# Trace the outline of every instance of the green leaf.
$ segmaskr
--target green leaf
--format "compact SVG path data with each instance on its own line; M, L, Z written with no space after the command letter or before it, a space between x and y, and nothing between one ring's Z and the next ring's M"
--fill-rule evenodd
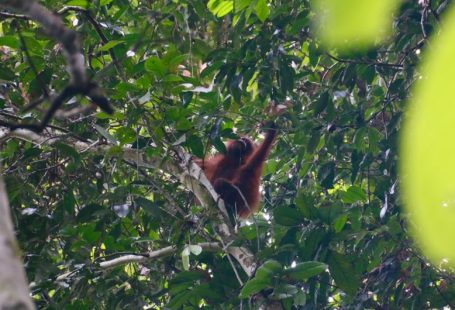
M334 179L335 175L335 163L333 162L328 162L324 164L319 167L317 176L320 181L321 185L325 188L332 188L333 186Z
M315 43L311 43L308 48L308 56L310 61L310 65L313 67L317 66L318 63L320 58L321 53L317 47Z
M320 143L321 135L320 131L314 131L312 134L310 139L307 145L307 151L309 154L313 154Z
M302 291L299 291L294 297L294 305L299 306L304 306L306 303L306 293Z
M224 154L225 152L226 154L226 146L221 139L221 138L218 137L213 140L212 141L213 146L215 147L217 151Z
M273 298L279 299L283 299L287 298L292 297L299 291L297 287L295 285L287 284L279 284L279 285L275 287L272 294Z
M291 268L286 270L287 274L292 278L296 280L306 280L311 277L315 276L327 270L328 266L325 264L320 262L314 261L309 261L297 264L294 268Z
M313 108L315 115L318 115L325 110L329 103L330 97L330 96L329 92L326 91L321 94L319 99L313 106Z
M64 194L62 205L66 212L73 215L75 210L74 207L76 203L76 201L72 191L69 191Z
M110 119L119 120L123 120L125 119L125 115L122 113L118 111L116 111L112 114L108 114L102 111L96 114L96 117L99 119ZM100 127L99 125L95 125L95 126L99 126Z
M234 1L232 0L210 0L207 5L207 6L211 13L218 17L222 17L230 13L233 9L234 5Z
M234 8L236 13L237 13L243 10L249 6L252 2L252 0L234 0Z
M269 279L273 276L280 273L281 272L283 268L281 264L278 261L274 260L268 260L262 265L257 269L255 276L257 278L264 279Z
M192 128L193 127L193 123L189 120L185 118L182 118L176 123L175 128L180 131L186 131Z
M156 206L155 206L153 202L143 197L135 197L134 200L135 204L143 210L145 211L151 215L156 215L157 211L158 211Z
M43 41L38 41L36 38L28 36L24 36L23 38L25 43L25 46L32 55L37 57L34 57L33 59L35 67L39 65L39 71L43 69L42 65L38 64L37 61L43 62L44 61L42 57L43 55L43 47L41 43L39 43Z
M192 154L200 158L203 158L205 154L204 153L204 146L201 139L198 137L194 135L190 135L192 136L187 137L186 141L186 145L190 147L191 151Z
M6 175L5 180L6 186L11 203L12 202L21 194L22 190L24 190L24 184L21 183L18 178Z
M166 67L163 63L158 57L152 56L147 59L144 64L144 67L146 71L154 74L158 76L159 77L165 77L163 76L167 73L167 69Z
M170 309L179 309L193 296L191 291L186 290L182 292L177 294L170 300L168 305L166 306Z
M372 65L359 65L359 67L357 70L358 74L362 79L364 81L369 84L371 84L376 76L376 74L375 67Z
M13 157L16 151L18 150L19 146L19 142L16 140L9 140L9 141L5 143L4 147L3 147L1 155L3 156L3 158L9 157Z
M177 75L172 74L168 74L164 77L163 81L166 82L171 83L182 82L183 80L183 78Z
M202 279L203 278L203 274L199 272L195 271L188 271L190 272L184 271L186 272L181 272L176 275L175 278L170 281L170 285L174 285L187 283L188 287L194 283L194 282Z
M412 97L401 138L401 150L400 159L403 188L403 198L409 219L409 225L419 244L436 265L440 266L446 259L451 267L455 267L455 245L453 241L455 237L455 181L454 177L455 163L453 156L455 152L455 145L452 139L452 135L455 130L455 114L453 78L455 70L455 46L452 41L455 36L455 7L451 6L449 11L444 16L444 25L431 43L432 47L426 56L425 62L419 70L422 79L418 81Z
M294 88L294 79L295 73L293 68L283 59L278 63L280 64L279 69L280 74L279 75L279 79L281 91L285 94L290 91Z
M179 65L185 62L185 60L189 57L186 55L179 55L175 53L174 54L170 54L165 56L166 62L170 67L175 68Z
M101 232L96 230L95 231L95 226L92 224L89 225L81 228L81 234L82 238L90 244L93 244L97 242L101 236Z
M301 31L304 27L308 26L310 22L310 18L308 15L308 11L304 11L294 20L290 26L287 31L288 34L292 36L295 35Z
M351 204L357 202L364 201L368 198L367 197L364 191L359 187L355 186L351 186L345 191L340 192L341 200L345 203Z
M65 4L68 6L76 6L84 8L88 8L89 4L89 1L85 0L71 0L73 1L69 1Z
M254 9L254 11L258 18L263 22L267 19L270 13L270 9L268 8L268 4L266 0L258 0Z
M88 204L78 211L77 216L77 221L81 223L89 222L92 219L97 217L96 215L104 212L105 210L101 205L97 204Z
M285 226L295 226L301 224L304 218L302 214L297 210L293 208L287 207L279 207L274 210L274 218L276 223Z
M378 40L386 38L392 30L392 23L393 13L400 3L395 0L371 0L367 1L361 0L346 0L342 1L336 0L322 0L320 1L315 1L316 7L315 17L317 17L316 24L317 31L322 39L327 45L345 49L354 47L364 48Z
M295 200L295 203L298 208L299 211L303 214L305 218L312 219L313 219L317 218L318 214L318 210L314 205L314 199L310 196L305 194L303 187L299 192L299 193Z
M261 291L262 290L271 286L271 282L270 279L262 279L254 278L246 282L239 295L239 298L248 298L248 297Z
M122 44L126 42L122 40L113 40L111 41L110 41L99 48L98 47L98 52L102 52L107 51L120 44Z
M341 232L344 227L348 219L348 215L346 214L342 214L342 215L338 217L335 221L333 225L336 233Z
M97 131L108 141L112 143L117 144L117 140L104 128L96 124L94 126Z
M80 156L79 152L69 145L61 142L55 144L56 148L60 151L62 155L71 157L77 162L81 161L80 160Z
M332 251L329 256L328 263L330 267L330 272L334 279L337 286L348 294L352 296L356 293L359 287L360 283L359 276L350 261L350 257Z
M120 145L130 144L134 142L136 140L137 136L136 132L131 128L127 127L121 127L116 130L115 135L120 143L122 144Z
M5 67L0 64L0 80L9 81L9 82L14 81L15 77L15 76L14 72L9 69L10 68Z
M14 36L10 36L9 35L5 36L1 36L0 39L0 46L6 46L11 48L18 49L20 46L20 42L18 38Z

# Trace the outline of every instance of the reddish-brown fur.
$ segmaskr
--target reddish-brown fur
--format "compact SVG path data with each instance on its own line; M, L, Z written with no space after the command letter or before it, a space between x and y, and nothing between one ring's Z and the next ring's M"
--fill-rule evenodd
M248 138L244 137L238 140L228 142L226 154L218 154L212 157L202 159L195 159L195 161L204 171L207 177L214 187L215 190L225 202L229 208L233 208L240 217L245 218L255 212L259 206L260 195L259 191L260 179L263 165L269 153L275 139L276 130L273 124L267 132L264 140L260 146L256 145Z

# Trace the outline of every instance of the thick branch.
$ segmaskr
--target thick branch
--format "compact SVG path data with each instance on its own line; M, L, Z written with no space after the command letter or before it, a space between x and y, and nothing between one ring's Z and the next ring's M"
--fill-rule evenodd
M20 251L15 238L8 199L2 175L0 173L0 309L35 309L34 305L30 298L30 293L28 285L20 255Z
M218 202L218 206L222 212L216 212L217 222L214 226L222 244L229 245L235 238L228 220L226 211L224 204L199 166L191 161L191 156L180 149L176 149L176 153L179 160L164 160L161 158L154 158L146 156L142 151L136 149L126 148L122 148L121 158L141 167L161 170L178 178L185 188L193 192L203 207L209 208L214 206L214 202ZM38 134L33 131L25 129L17 129L13 131L0 127L0 141L10 138L18 138L39 145L52 145L61 140L58 133L52 132L45 134ZM231 247L227 246L229 254L233 256L249 276L253 274L255 267L253 254L246 248ZM111 145L95 145L89 142L71 141L65 135L65 143L71 146L79 152L84 152L90 149L92 153L105 154L109 152Z

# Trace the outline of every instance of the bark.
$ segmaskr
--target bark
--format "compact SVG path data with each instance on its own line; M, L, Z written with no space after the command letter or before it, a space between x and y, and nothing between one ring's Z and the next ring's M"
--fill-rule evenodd
M0 175L0 309L35 309L34 305L30 297L30 293L22 262L19 248L15 237L7 194L2 175Z

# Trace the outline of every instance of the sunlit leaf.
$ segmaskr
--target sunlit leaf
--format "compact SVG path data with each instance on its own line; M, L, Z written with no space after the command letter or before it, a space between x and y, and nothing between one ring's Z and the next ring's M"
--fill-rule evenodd
M316 28L324 42L329 45L344 48L348 47L351 48L356 46L360 47L364 47L386 37L390 33L392 26L392 14L399 3L397 0L346 0L342 1L338 0L321 0L314 2L317 8L315 24Z
M427 255L431 257L435 263L439 263L443 258L447 258L451 264L455 267L455 245L453 241L455 237L455 180L454 176L455 164L453 156L455 152L455 143L452 136L455 131L455 103L453 91L453 78L455 74L455 45L453 41L455 34L455 7L447 16L440 35L433 40L422 69L422 78L415 89L414 99L411 103L404 130L401 139L402 154L401 167L405 205L410 215L410 226L415 236Z
M19 48L20 44L20 43L17 37L13 36L1 36L0 39L0 46L7 46L11 48Z
M85 0L71 0L73 1L68 1L66 4L66 5L71 6L76 6L84 8L87 8L88 6L89 1Z
M207 5L207 6L212 13L218 17L222 17L228 14L233 10L234 6L234 1L232 0L210 0Z
M234 0L234 6L235 12L238 12L244 9L249 6L252 1L253 0Z
M157 57L152 56L148 58L145 62L144 67L146 71L156 74L157 76L162 77L166 74L167 70L166 66L163 64L162 60Z
M345 203L349 203L351 204L360 201L366 200L367 197L364 191L359 187L355 186L350 186L347 190L340 193L342 201Z
M270 13L270 11L268 7L267 2L266 0L258 0L254 9L254 11L260 20L263 22L266 20Z

